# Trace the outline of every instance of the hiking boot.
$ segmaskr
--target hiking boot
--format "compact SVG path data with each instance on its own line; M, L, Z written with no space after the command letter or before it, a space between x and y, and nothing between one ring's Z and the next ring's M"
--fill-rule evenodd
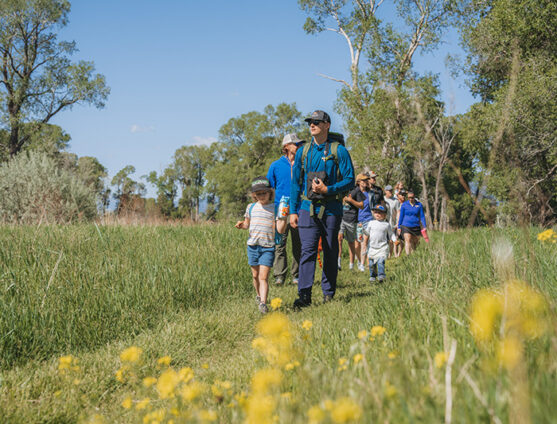
M341 259L339 256L338 261L338 270L341 270Z
M269 313L268 312L268 308L266 304L262 303L260 303L259 306L259 311L263 314Z
M295 308L302 308L310 306L312 302L311 297L311 288L309 289L303 289L299 291L299 298L294 301L293 306Z
M323 303L327 303L333 301L333 295L324 295L323 299Z
M386 277L378 277L377 281L379 282L377 283L383 283L386 279Z
M371 276L369 279L370 283L374 283L376 281L376 277Z

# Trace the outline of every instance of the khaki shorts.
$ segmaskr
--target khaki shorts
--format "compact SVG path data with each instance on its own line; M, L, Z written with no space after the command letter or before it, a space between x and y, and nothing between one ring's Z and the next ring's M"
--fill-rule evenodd
M344 238L350 243L354 242L356 241L357 231L357 223L348 223L343 220L340 227L339 234L343 234Z

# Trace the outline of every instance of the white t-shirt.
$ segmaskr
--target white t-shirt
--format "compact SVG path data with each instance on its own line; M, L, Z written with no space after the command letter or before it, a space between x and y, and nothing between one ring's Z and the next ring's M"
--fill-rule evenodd
M371 259L387 258L389 251L389 240L396 241L396 237L389 222L385 221L372 220L367 225L367 230L369 234L368 255Z
M248 205L244 216L250 219L249 230L249 236L247 244L252 246L257 245L264 247L275 247L275 207L274 203L263 205L256 201L255 204L250 204Z
M384 199L386 202L388 206L388 210L389 224L390 222L392 228L395 228L397 224L396 221L397 215L400 208L400 203L397 198L396 200L394 197L389 198L385 197Z

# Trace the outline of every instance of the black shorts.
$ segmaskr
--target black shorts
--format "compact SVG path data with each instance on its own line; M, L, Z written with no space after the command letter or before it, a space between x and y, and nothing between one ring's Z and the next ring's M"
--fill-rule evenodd
M407 233L414 236L421 236L421 229L419 226L415 227L411 227L401 226L401 235L403 235L406 233Z

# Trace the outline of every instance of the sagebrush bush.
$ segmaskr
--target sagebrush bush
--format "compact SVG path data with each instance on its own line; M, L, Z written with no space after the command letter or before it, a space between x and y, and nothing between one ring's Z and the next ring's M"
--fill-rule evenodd
M38 222L59 223L66 223L81 220L88 220L94 218L97 213L95 192L76 177L58 166L55 160L43 153L35 152L21 153L11 160L0 165L0 222L11 223L34 223Z

